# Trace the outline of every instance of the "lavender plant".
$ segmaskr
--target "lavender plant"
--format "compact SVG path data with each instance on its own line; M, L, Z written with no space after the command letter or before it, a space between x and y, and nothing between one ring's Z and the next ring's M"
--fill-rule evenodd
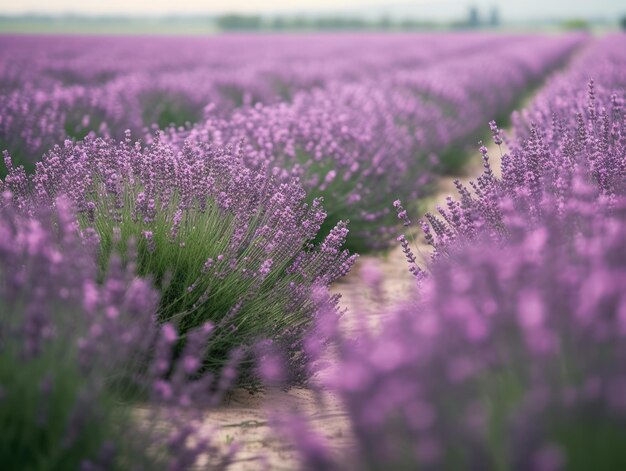
M80 235L69 201L56 199L54 210L48 206L31 208L31 214L25 214L13 205L13 195L4 190L0 207L0 459L6 469L87 470L114 469L186 469L197 462L201 455L206 455L210 466L221 469L229 463L235 450L221 448L211 435L202 432L192 413L184 411L191 404L215 405L232 379L227 376L192 381L193 375L200 366L209 331L206 327L187 333L188 339L181 366L171 364L171 346L179 336L170 323L159 329L154 321L159 296L148 281L136 278L131 265L123 269L119 259L112 255L106 276L99 281L95 250L97 243L96 235L90 231ZM149 401L150 406L140 415L136 410L136 400ZM167 428L161 425L168 418Z
M355 339L346 338L331 317L319 316L325 330L334 332L339 361L324 384L343 399L354 438L354 449L335 459L326 442L308 427L304 418L294 415L278 423L277 430L288 438L297 430L307 435L291 441L301 454L304 469L506 469L556 470L561 469L618 469L626 464L622 443L626 437L624 397L624 322L626 257L622 246L626 235L626 201L623 192L606 199L597 185L576 173L566 199L545 190L538 206L529 208L504 201L499 205L505 234L495 238L489 231L478 231L468 243L448 244L446 254L430 264L428 277L420 272L420 288L414 300L385 313L379 332L363 332Z
M224 366L228 353L236 347L250 348L259 339L272 339L289 354L294 380L303 380L301 338L311 323L315 309L310 299L311 286L319 284L326 286L347 273L356 258L341 248L348 231L344 223L339 223L320 243L312 244L326 215L318 199L306 205L304 192L295 179L282 183L244 167L241 154L228 149L196 148L187 145L179 153L158 138L148 147L132 142L129 134L125 141L118 143L101 139L88 139L76 145L69 141L45 155L32 179L34 198L40 201L49 201L64 193L80 208L80 227L93 229L99 235L101 268L106 269L111 252L124 251L129 240L138 240L137 273L142 276L151 276L161 295L157 318L162 323L172 321L183 334L210 321L216 325L203 367L214 370ZM31 197L23 170L13 168L7 155L7 164L11 171L4 184L14 192L21 205L27 205ZM251 360L248 354L242 365L242 381L246 380ZM115 232L119 230L119 242L115 241Z
M277 430L288 438L297 430L303 434L291 442L302 455L303 469L619 469L626 464L623 442L626 438L623 341L626 275L626 195L624 191L623 90L619 70L623 53L608 44L589 51L573 69L576 76L589 63L603 64L584 96L577 91L566 73L547 88L565 94L540 96L536 111L522 116L550 116L550 120L535 122L527 133L520 132L516 141L507 140L494 122L490 124L495 143L512 149L502 156L502 178L497 177L491 168L486 147L481 148L485 171L469 188L457 183L461 200L447 199L447 208L439 210L441 217L428 215L422 223L426 240L436 251L427 273L419 268L407 238L399 237L413 273L419 280L414 299L385 313L380 330L361 333L357 339L346 339L332 319L320 314L324 329L334 332L339 362L325 384L342 397L354 437L354 449L336 459L326 443L296 415L278 424ZM397 217L410 226L408 212L396 201ZM381 277L372 276L374 292Z
M548 198L559 208L564 208L577 185L592 184L598 191L598 199L613 201L624 193L623 183L626 176L624 128L623 94L603 92L601 98L596 95L593 79L588 86L587 106L576 105L573 117L569 121L554 113L549 123L532 123L528 137L521 137L515 142L508 142L511 151L502 155L501 178L496 178L490 164L487 147L481 147L484 172L469 188L456 182L460 198L457 202L448 197L447 208L438 208L439 216L427 214L421 223L426 235L427 242L435 248L435 256L447 253L450 246L470 243L480 233L486 233L495 241L506 238L509 231L504 221L504 213L514 207L524 214L530 225L543 219L544 199ZM502 133L492 121L491 126L496 144L502 144Z
M595 189L581 184L558 217L555 204L545 206L545 221L531 229L518 217L508 222L511 232L505 245L495 246L488 238L478 237L470 247L457 247L431 267L430 277L422 283L421 298L390 313L379 334L362 335L357 341L339 340L341 358L330 384L345 403L355 439L355 450L336 463L307 444L313 440L298 440L306 463L314 463L314 457L325 458L324 465L310 469L451 469L612 469L622 467L626 458L621 444L626 436L623 381L624 283L624 198L611 210L595 205L593 211L588 210Z

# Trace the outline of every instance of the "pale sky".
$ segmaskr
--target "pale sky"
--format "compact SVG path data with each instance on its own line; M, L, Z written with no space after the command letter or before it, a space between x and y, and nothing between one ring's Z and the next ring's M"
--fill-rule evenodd
M281 13L288 14L312 14L337 13L369 15L388 14L394 16L410 15L412 17L447 19L465 16L470 5L477 5L486 12L492 5L497 5L503 18L508 20L565 17L591 17L613 19L626 15L626 0L0 0L0 14L20 14L24 13L57 14L121 15L214 14L229 12L271 14Z

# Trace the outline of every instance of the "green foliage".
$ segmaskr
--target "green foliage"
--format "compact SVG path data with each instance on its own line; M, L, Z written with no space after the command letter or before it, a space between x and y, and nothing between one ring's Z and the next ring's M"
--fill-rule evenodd
M571 31L575 31L579 30L586 31L590 29L591 25L586 19L580 19L576 18L578 19L573 19L567 20L561 23L561 27L566 30Z
M245 15L229 14L218 17L216 21L217 27L222 30L229 31L252 31L261 29L262 24L260 16Z
M217 18L216 25L219 30L226 31L256 31L260 30L279 31L377 31L416 30L433 29L437 27L437 23L414 19L396 20L386 16L375 19L368 19L351 16L331 16L327 15L314 17L282 16L277 16L268 19L264 19L258 16L229 14Z
M127 409L119 403L119 398L105 383L95 383L93 375L80 370L76 340L81 331L80 320L84 314L79 310L72 312L68 305L59 306L57 319L72 319L73 327L58 325L60 335L54 340L45 343L44 351L35 357L24 360L23 345L13 342L10 337L4 338L0 350L0 462L5 470L56 470L61 471L79 469L85 460L98 461L109 448L115 454L138 465L138 460L147 460L126 433L131 425ZM127 469L116 460L108 464L109 469ZM6 315L6 308L0 300L0 310Z
M143 95L140 100L143 106L142 118L144 123L148 125L157 124L160 130L171 125L181 126L198 122L202 116L202 110L198 105L194 106L191 99L181 93L178 94L156 91Z
M626 438L623 424L616 420L598 420L592 410L587 414L583 411L575 416L566 416L556 419L552 434L553 440L563 448L566 469L573 471L584 471L592 469L605 470L611 470L626 469L626 449L624 445Z
M137 270L139 275L152 277L155 285L161 292L158 320L175 322L182 334L209 321L218 327L212 337L206 358L206 367L213 370L224 366L233 348L251 346L260 338L273 338L279 341L294 342L290 336L310 323L311 300L300 295L295 288L312 283L303 273L288 273L287 269L293 261L291 257L275 260L270 274L265 279L249 276L259 268L250 265L263 257L266 241L262 238L252 239L254 230L266 222L267 215L260 212L249 223L242 250L237 254L237 270L229 266L234 260L227 258L230 243L238 223L233 216L219 209L216 204L207 204L205 208L194 207L184 211L177 235L172 238L172 227L179 200L175 194L169 203L156 202L156 218L148 223L133 216L131 212L140 189L125 187L123 212L119 223L110 217L115 205L111 198L101 197L92 200L97 204L95 226L101 240L101 267L106 267L112 250L126 253L131 240L137 243ZM241 379L245 383L251 362L249 357L242 366ZM153 234L149 241L145 236L146 230ZM205 264L209 260L213 261L208 269Z

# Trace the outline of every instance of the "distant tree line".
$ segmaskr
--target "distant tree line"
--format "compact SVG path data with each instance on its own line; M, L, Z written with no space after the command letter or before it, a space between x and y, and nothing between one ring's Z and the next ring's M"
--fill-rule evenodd
M342 31L385 30L408 30L431 29L438 27L436 23L416 20L406 20L398 21L385 17L376 20L348 17L321 17L317 18L299 17L283 17L265 18L254 15L247 15L229 14L217 17L216 22L217 28L223 31L259 31L263 30L274 31L299 31L303 30L320 31Z

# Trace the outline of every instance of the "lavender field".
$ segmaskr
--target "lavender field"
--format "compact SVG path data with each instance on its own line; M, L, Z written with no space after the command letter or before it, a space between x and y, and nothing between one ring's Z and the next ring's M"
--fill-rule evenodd
M626 62L626 34L465 32L437 33L234 34L196 37L0 35L0 294L0 467L9 470L185 470L190 469L277 470L626 470Z

